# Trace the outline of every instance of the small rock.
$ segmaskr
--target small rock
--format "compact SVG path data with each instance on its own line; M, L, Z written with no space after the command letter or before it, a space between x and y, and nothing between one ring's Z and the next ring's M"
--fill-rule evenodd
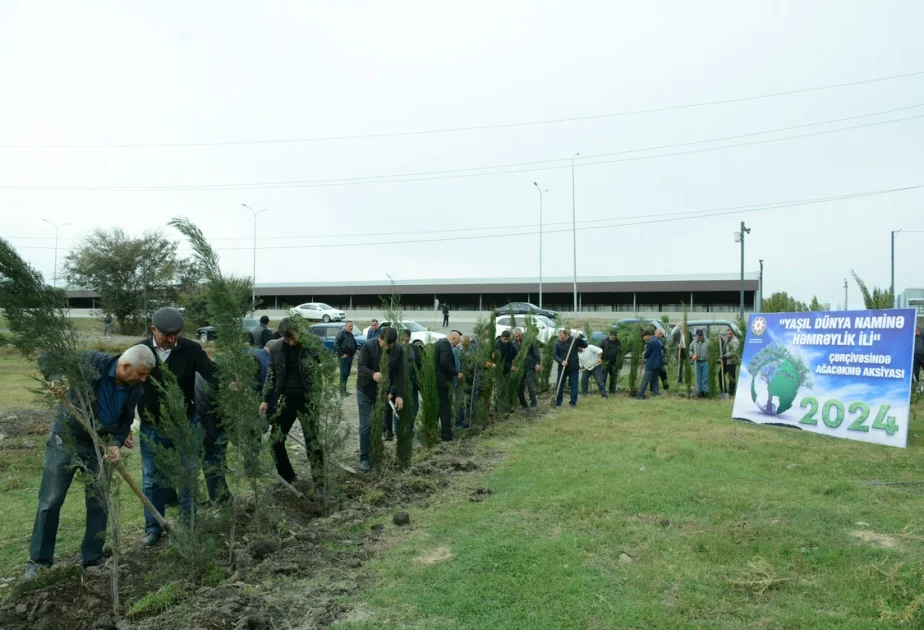
M869 527L870 525L869 523L860 521L862 522L858 522L854 524L857 526L864 527Z
M351 558L347 563L348 566L352 568L361 568L362 566L362 561L358 558Z
M16 606L15 610L16 614L21 615L25 615L28 609L28 607L24 604L20 604Z
M305 542L310 542L315 543L318 539L318 535L314 532L299 532L294 535L298 541Z
M619 558L619 562L625 564L630 564L634 561L633 560L629 555L623 552L624 553L620 553Z
M102 614L96 622L95 628L108 630L114 626L111 616L108 614Z
M410 518L409 513L405 512L398 512L393 518L393 523L397 526L405 526L410 524Z
M643 466L638 470L641 472L646 472L647 470L647 468Z
M661 519L659 522L660 525L665 528L670 528L672 524L671 520L669 519Z
M793 463L785 467L790 470L791 470L795 469L799 467L798 464L794 463Z
M375 532L380 532L384 530L384 524L380 523L376 523L371 526L371 530Z
M116 630L131 630L132 626L130 621L123 619L116 624Z
M249 547L250 552L255 560L259 561L278 550L280 544L276 541L271 539L260 539L252 542Z

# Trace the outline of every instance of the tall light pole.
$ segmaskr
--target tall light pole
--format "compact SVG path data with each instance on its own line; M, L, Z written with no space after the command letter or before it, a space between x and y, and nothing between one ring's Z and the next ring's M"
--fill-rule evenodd
M763 309L762 307L763 295L763 274L764 260L759 258L760 269L759 280L759 304L760 304L759 308L762 312Z
M736 233L736 242L740 241L741 245L741 262L740 285L739 317L744 318L744 262L745 240L745 235L750 233L751 229L746 227L745 223L742 221L740 225L741 231Z
M576 243L576 213L575 190L575 159L581 153L574 153L571 160L572 180L573 231L573 308L575 314L578 310L577 279L577 266Z
M542 249L543 227L543 194L549 190L547 189L542 189L536 181L534 184L539 193L540 204L539 213L539 308L543 308L543 294Z
M57 224L46 219L42 218L41 220L51 225L55 228L54 262L53 277L53 286L57 288L57 263L58 241L59 232L60 228L71 225L70 223Z
M845 297L844 306L844 311L848 310L848 283L847 279L845 279L844 284Z
M903 230L900 230L891 231L891 278L890 287L892 303L892 308L895 308L896 304L895 291L895 235Z
M246 204L242 203L242 206L250 210L253 214L254 221L253 228L253 256L252 279L252 288L251 315L253 315L255 303L255 290L256 268L256 244L257 222L257 216L262 213L268 211L265 209L259 211L255 210Z

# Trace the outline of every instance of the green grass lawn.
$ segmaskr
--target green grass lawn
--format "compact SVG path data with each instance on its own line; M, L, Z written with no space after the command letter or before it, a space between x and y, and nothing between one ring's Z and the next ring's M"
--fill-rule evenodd
M368 565L374 573L371 586L350 604L355 611L336 628L443 628L496 629L583 628L843 628L920 627L924 620L924 485L871 485L869 481L924 481L923 421L912 422L907 451L831 438L786 429L731 423L731 404L663 397L653 401L582 399L579 407L519 428L502 428L481 447L506 452L491 472L468 479L469 489L425 509L412 510L413 528ZM472 502L470 490L478 485L494 490L483 502Z
M33 377L36 372L33 363L22 359L20 355L4 350L0 352L0 412L34 406L33 394L28 390L36 385Z

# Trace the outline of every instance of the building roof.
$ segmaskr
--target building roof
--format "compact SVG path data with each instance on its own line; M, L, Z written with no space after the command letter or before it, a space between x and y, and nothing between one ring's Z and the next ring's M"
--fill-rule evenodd
M690 274L663 276L591 276L578 278L578 292L666 292L689 291L731 291L740 289L740 276L736 274ZM538 288L539 277L517 278L419 279L394 281L394 288L403 294L422 294L433 293L470 294L507 292L522 293L534 291ZM330 294L377 295L392 287L392 282L387 280L374 281L334 282L256 283L255 289L256 295L326 295ZM543 291L547 293L570 293L573 288L573 278L552 277L543 279ZM759 272L745 273L745 291L756 291L759 286Z
M578 293L591 293L713 292L736 291L740 289L740 274L724 274L643 275L633 276L596 276L578 277ZM528 293L538 290L539 277L512 278L413 279L394 281L394 288L401 294L435 294ZM255 292L257 296L348 295L378 295L392 288L392 281L386 280L345 282L314 282L256 283ZM574 280L569 277L543 277L543 293L572 293ZM744 291L757 291L759 287L759 272L745 272L744 277ZM67 295L72 298L92 298L100 296L96 291L68 290Z

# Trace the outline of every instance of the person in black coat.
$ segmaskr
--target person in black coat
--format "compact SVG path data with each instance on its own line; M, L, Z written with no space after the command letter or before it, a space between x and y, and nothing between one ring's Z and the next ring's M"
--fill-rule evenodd
M505 330L496 341L495 346L495 362L501 364L504 376L508 376L511 371L514 361L518 353L518 346L511 340L511 334L509 330Z
M616 387L620 371L623 364L625 355L620 341L618 338L617 332L614 328L603 342L602 346L603 354L603 377L605 385L608 380L608 393L613 395L616 391Z
M524 374L518 389L518 397L521 408L526 409L527 405L525 394L528 389L530 398L529 408L537 409L537 394L535 382L536 376L541 370L541 355L536 339L524 342L522 329L518 328L513 332L518 351L526 353L523 365Z
M213 388L217 383L217 375L212 362L199 343L179 336L185 324L182 314L175 308L162 308L155 312L152 319L152 335L138 344L149 347L155 355L157 362L148 379L143 386L143 395L138 405L138 413L141 420L141 447L142 483L144 494L162 515L167 502L174 494L174 490L161 485L162 477L156 466L154 451L154 442L166 447L172 446L169 437L158 434L158 425L160 417L160 393L155 384L162 381L163 370L168 369L174 376L186 402L186 414L191 423L198 425L195 390L196 374L200 373ZM150 546L157 543L163 532L151 513L145 510L145 530L143 544ZM189 515L195 507L195 488L180 488L180 502L184 515ZM198 467L199 461L190 461L188 465Z
M297 419L301 422L307 453L316 490L323 484L323 450L319 442L317 408L312 401L317 392L317 367L321 362L321 357L315 349L301 343L300 334L297 324L288 317L280 322L279 328L283 341L269 356L269 371L263 391L263 402L260 408L261 415L265 415L274 396L281 409L273 422L275 435L273 451L277 472L282 479L291 485L297 481L297 476L291 464L285 444L289 432Z
M368 471L371 446L371 415L377 400L379 383L385 380L382 371L383 356L385 357L389 388L388 399L392 401L400 414L403 410L406 385L406 364L403 346L397 343L397 331L390 327L383 327L376 339L364 343L358 359L357 399L360 418L360 468ZM386 441L394 438L390 406L386 404L386 408L382 417L375 420L384 422L384 433Z
M434 367L436 371L436 384L439 397L439 412L441 427L441 441L453 441L453 434L451 420L451 413L450 390L454 383L462 380L463 374L457 369L453 349L461 342L461 336L455 332L451 332L447 337L436 342L434 354Z
M354 324L352 321L347 321L344 326L337 335L335 339L333 351L338 358L338 363L340 371L340 391L341 395L348 395L346 387L347 381L351 372L354 355L356 354L357 348L356 340L353 334Z

